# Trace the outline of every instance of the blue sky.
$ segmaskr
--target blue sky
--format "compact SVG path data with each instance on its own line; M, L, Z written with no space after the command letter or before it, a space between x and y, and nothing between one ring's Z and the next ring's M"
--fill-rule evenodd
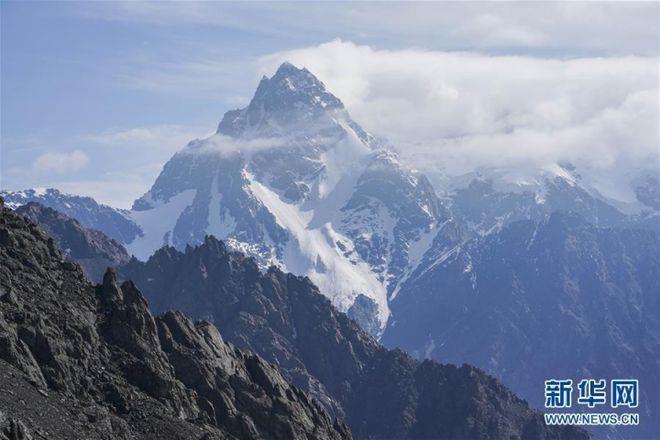
M657 91L658 3L623 4L469 3L283 3L1 2L2 157L0 183L3 190L52 185L69 192L88 194L113 205L126 206L148 188L165 161L190 139L210 134L226 110L247 104L261 74L269 74L284 58L309 67L340 97L364 126L401 143L413 145L456 134L463 136L510 130L495 116L522 104L513 83L493 83L493 73L522 69L543 79L545 87L565 89L566 99L554 100L539 94L538 105L527 112L539 118L524 121L522 128L553 127L599 117L605 107L647 111L648 92ZM473 105L494 112L480 123L455 118L454 113L485 96L496 86L508 98L500 102L493 98ZM427 65L448 76L431 88L440 91L438 100L428 100L429 89L391 85L410 84ZM616 92L574 93L570 84L578 84L591 74L600 88ZM390 109L403 105L424 114L419 117L403 119ZM636 140L647 148L658 139L649 133L650 139ZM465 151L482 148L478 145L464 144ZM506 122L517 127L520 118ZM391 131L393 119L401 128ZM539 140L540 145L557 139ZM479 66L490 66L490 73Z

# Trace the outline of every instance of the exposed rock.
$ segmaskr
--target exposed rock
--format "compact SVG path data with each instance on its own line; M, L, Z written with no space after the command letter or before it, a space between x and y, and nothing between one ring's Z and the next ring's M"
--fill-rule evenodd
M282 128L288 129L293 125L305 126L316 123L318 119L333 111L341 112L345 109L340 100L326 90L324 85L312 74L306 69L299 69L286 61L278 69L272 78L263 77L258 86L254 96L247 108L227 112L220 123L217 132L230 136L237 137L250 132L261 137L270 137L281 134Z
M103 439L165 438L171 439L270 438L306 438L337 439L350 437L349 431L341 422L332 420L322 408L298 389L288 384L275 367L250 354L245 354L223 340L209 323L194 323L179 313L171 313L155 319L148 310L146 302L132 282L118 283L113 271L106 272L102 284L95 288L86 280L80 267L67 261L37 226L3 206L0 211L0 350L0 410L5 415L0 427L9 438L28 438L29 434L56 439L82 438Z
M378 320L378 308L375 302L370 298L364 295L360 294L356 298L352 306L347 310L347 316L360 325L360 327L372 336L376 336L380 330L380 324Z
M324 411L317 402L308 398L302 391L286 382L275 367L253 354L246 354L223 341L218 331L211 323L203 321L194 323L180 312L168 312L156 319L161 341L178 379L191 389L196 391L202 407L210 421L222 426L238 438L267 437L298 439L309 438L328 438L328 433L335 429L343 437L349 437L348 429L339 421L334 428ZM245 417L250 414L252 421ZM261 388L255 393L255 387Z
M640 179L634 189L637 199L646 206L651 208L656 211L660 211L660 182L657 177L647 176Z
M21 420L10 417L6 417L0 410L0 440L32 440L33 438Z
M107 267L115 267L128 261L130 257L121 244L107 236L101 231L85 228L76 220L51 208L46 207L36 202L30 202L16 209L16 211L41 227L47 235L53 239L67 258L80 264L88 278L94 282L100 282Z

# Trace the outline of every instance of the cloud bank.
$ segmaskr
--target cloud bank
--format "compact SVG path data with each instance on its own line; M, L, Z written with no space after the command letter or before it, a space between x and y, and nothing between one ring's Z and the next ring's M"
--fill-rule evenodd
M246 157L258 152L282 146L286 143L286 138L262 138L240 139L234 138L218 133L201 140L196 140L189 143L181 152L197 154L201 153L206 154L218 154L224 156L229 156L237 153L246 156Z
M272 54L260 59L261 72L269 74L284 60L306 67L324 81L329 90L342 99L355 119L374 134L385 136L412 165L425 171L460 174L482 167L521 167L546 168L559 161L570 161L583 168L606 170L658 167L659 93L658 58L634 56L598 58L552 59L521 56L500 56L472 53L417 50L380 50L335 39L325 44Z

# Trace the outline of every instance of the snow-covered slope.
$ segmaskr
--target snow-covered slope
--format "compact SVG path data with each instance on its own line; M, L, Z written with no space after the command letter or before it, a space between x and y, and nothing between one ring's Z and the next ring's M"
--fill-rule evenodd
M360 294L374 301L382 328L389 317L387 295L420 259L439 224L448 217L427 180L402 166L395 155L353 121L340 100L328 92L322 83L308 71L284 63L272 78L263 77L251 102L246 108L227 112L220 123L216 134L207 139L192 141L166 164L150 191L135 202L130 215L145 234L126 245L128 250L143 260L165 243L179 248L200 243L210 234L255 257L262 266L275 264L288 271L307 276L342 310L348 310Z

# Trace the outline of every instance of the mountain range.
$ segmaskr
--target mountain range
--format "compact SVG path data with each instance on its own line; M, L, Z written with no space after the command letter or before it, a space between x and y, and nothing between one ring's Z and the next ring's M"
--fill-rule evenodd
M254 260L229 250L210 236L203 245L178 255L173 248L164 248L146 265L126 268L135 272L175 267L181 271L168 276L173 285L195 287L197 299L208 307L228 301L227 294L235 300L233 308L220 307L213 317L216 322L226 322L225 333L206 320L193 321L180 311L168 311L153 317L140 291L132 281L119 282L114 270L108 269L99 285L91 286L79 265L67 261L38 225L6 208L0 198L0 385L0 435L13 439L29 439L33 435L49 438L179 438L183 439L248 438L351 439L351 430L336 417L331 417L317 400L287 381L287 377L313 372L340 405L335 410L349 421L353 434L361 438L590 438L586 432L572 427L546 427L542 417L493 378L474 367L443 365L430 361L419 362L400 351L388 351L330 304L306 278L285 274L274 267L262 274ZM224 340L221 333L256 351L264 351L279 364L275 365Z
M542 220L557 210L576 212L598 226L640 227L660 232L659 210L660 186L654 175L633 182L638 199L635 215L625 214L581 182L579 173L571 164L561 164L512 185L511 172L484 169L456 180L448 187L434 188L425 176L401 164L394 147L364 131L350 116L343 104L309 71L284 62L271 78L263 77L248 107L227 112L210 138L192 141L167 162L149 191L134 202L130 212L97 204L92 198L65 195L54 189L1 193L11 207L35 201L69 215L87 228L98 229L125 245L129 253L144 261L161 246L170 245L182 250L189 244L200 244L209 234L256 258L263 269L274 263L284 270L309 277L340 311L348 311L358 297L377 305L358 315L375 336L382 334L390 315L389 300L414 270L448 223L459 223L463 239L492 233L508 222L524 219Z
M19 191L0 191L0 195L4 198L7 206L11 208L17 208L33 201L64 214L80 223L85 228L102 231L107 236L123 244L130 242L141 234L140 228L130 219L128 211L114 208L96 202L93 198L63 193L53 188L41 188Z
M417 263L439 226L449 215L426 178L400 164L395 153L353 121L341 101L328 92L320 81L308 71L285 62L272 77L262 79L248 107L226 113L213 137L191 142L167 162L150 190L133 204L131 211L115 211L116 228L125 233L122 241L130 253L143 260L165 244L184 249L187 244L200 244L208 233L226 241L231 247L256 257L263 268L275 263L284 270L309 277L340 310L347 311L360 294L376 304L375 314L364 318L375 325L374 334L381 333L389 316L388 295ZM86 227L110 231L105 223L84 217L88 203L79 209L81 199L63 203L59 191L50 190L43 192L2 193L11 207L33 200L77 218ZM99 204L97 210L105 212L105 207ZM124 228L127 221L133 228Z
M384 349L359 332L366 355L342 352L324 363L342 365L346 356L357 359L350 365L404 365L412 393L390 398L410 415L422 407L420 387L414 381L426 358L459 364L467 361L498 378L538 408L543 400L542 380L561 373L572 379L634 376L640 379L642 426L603 434L648 438L658 431L660 375L660 248L660 187L657 176L643 173L627 182L634 201L616 201L603 196L569 163L559 163L542 170L526 170L524 179L510 170L479 170L441 184L436 176L427 177L404 164L393 146L363 130L337 98L310 72L285 62L271 78L263 77L248 107L227 112L212 137L192 141L167 162L152 187L127 210L117 210L81 197L64 195L53 189L1 193L13 208L33 200L77 219L84 228L98 229L125 246L134 259L118 261L120 276L134 280L157 314L173 308L215 323L232 343L255 352L280 366L285 377L320 400L331 414L345 416L354 433L378 433L374 416L365 409L363 426L351 417L362 412L333 379L337 374L317 370L308 346L300 347L298 321L309 319L291 306L300 290L317 291L332 301L326 307L343 320L342 311L388 348L400 347L418 359ZM391 428L412 436L425 426L393 419ZM322 347L326 338L336 339L345 329L320 336L313 343ZM359 388L369 395L375 387L358 374ZM246 261L235 252L254 258ZM381 419L398 412L381 413Z

